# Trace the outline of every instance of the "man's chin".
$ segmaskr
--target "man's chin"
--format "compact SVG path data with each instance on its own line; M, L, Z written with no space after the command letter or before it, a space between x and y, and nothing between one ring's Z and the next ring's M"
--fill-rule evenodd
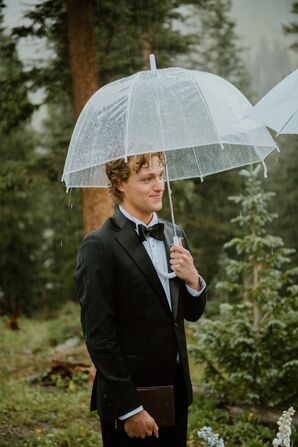
M162 208L162 202L157 204L156 205L154 211L156 212L161 210Z
M154 203L155 202L148 203L147 201L148 206L147 210L151 212L157 212L161 210L163 205L162 201L160 200L161 201L157 201Z

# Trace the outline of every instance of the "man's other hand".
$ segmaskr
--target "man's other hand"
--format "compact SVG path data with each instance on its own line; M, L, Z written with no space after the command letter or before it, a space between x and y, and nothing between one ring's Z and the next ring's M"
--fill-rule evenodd
M150 436L154 435L157 439L158 437L159 429L153 418L144 410L143 410L138 413L130 417L125 421L124 425L124 429L128 436L131 437L142 438L143 440L146 436Z

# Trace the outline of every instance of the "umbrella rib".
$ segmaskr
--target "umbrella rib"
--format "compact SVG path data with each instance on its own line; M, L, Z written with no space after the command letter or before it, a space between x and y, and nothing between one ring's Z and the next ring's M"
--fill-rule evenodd
M164 137L162 124L161 115L160 99L159 95L158 82L157 83L158 77L158 73L156 69L156 83L155 81L156 89L156 93L158 110L158 116L159 120L160 128L162 143L162 149L165 150Z
M140 72L139 72L132 82L130 86L128 102L127 109L127 119L126 126L125 145L125 162L127 162L127 157L128 149L127 144L128 146L128 129L129 121L130 109L132 93L133 88L136 81L140 76Z
M195 83L190 74L186 69L185 72L187 76L190 80L198 94L201 96L204 102L209 115L210 120L216 135L217 135L219 143L221 147L221 149L224 149L224 147L220 137L215 126L213 116L212 118L212 113L206 100L205 96L203 92L197 84Z
M183 108L181 107L179 102L177 100L175 96L175 94L174 96L170 90L169 93L174 100L177 105L180 109L182 116L183 121L185 125L185 129L187 123L185 117ZM197 167L199 172L199 176L201 180L202 183L203 181L203 177L195 151L193 146L192 149L194 156Z
M184 124L186 129L186 122L187 124L185 117L183 107L180 107L180 104L177 100L175 96L173 95L171 91L170 92L170 93L176 103L180 108ZM201 180L202 183L203 181L203 177L195 151L193 146L192 149L194 156L197 167L199 172L199 176Z
M278 132L276 135L276 137L278 137L282 131L287 125L291 120L297 112L298 111L295 111L286 122Z
M203 177L199 164L196 153L195 152L194 146L192 149L194 156L197 166L198 169L201 182L203 182L204 178L203 180Z
M156 82L155 81L156 89L156 93L158 109L158 114L160 126L161 135L162 143L162 148L165 154L165 165L166 177L168 194L170 209L171 217L173 226L174 234L174 238L177 238L177 234L176 229L174 213L172 199L172 192L170 186L169 172L168 169L167 158L165 148L163 131L161 117L161 111L159 93L158 74L158 70L156 70L156 78L155 76Z

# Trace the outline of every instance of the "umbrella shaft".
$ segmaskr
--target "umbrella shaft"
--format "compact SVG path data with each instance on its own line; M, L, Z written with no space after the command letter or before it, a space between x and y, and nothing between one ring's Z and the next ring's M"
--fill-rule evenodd
M174 234L175 237L177 237L176 227L175 222L174 214L172 200L172 192L170 187L170 183L168 169L167 160L165 160L166 162L165 168L166 170L166 179L168 194L170 208L172 224L173 224ZM166 156L165 157L166 159Z

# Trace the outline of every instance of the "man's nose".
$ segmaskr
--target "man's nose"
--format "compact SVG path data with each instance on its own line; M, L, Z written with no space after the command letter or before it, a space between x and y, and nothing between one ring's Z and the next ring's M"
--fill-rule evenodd
M156 190L163 191L164 189L164 179L162 178L157 178L155 182L154 183L154 189Z

